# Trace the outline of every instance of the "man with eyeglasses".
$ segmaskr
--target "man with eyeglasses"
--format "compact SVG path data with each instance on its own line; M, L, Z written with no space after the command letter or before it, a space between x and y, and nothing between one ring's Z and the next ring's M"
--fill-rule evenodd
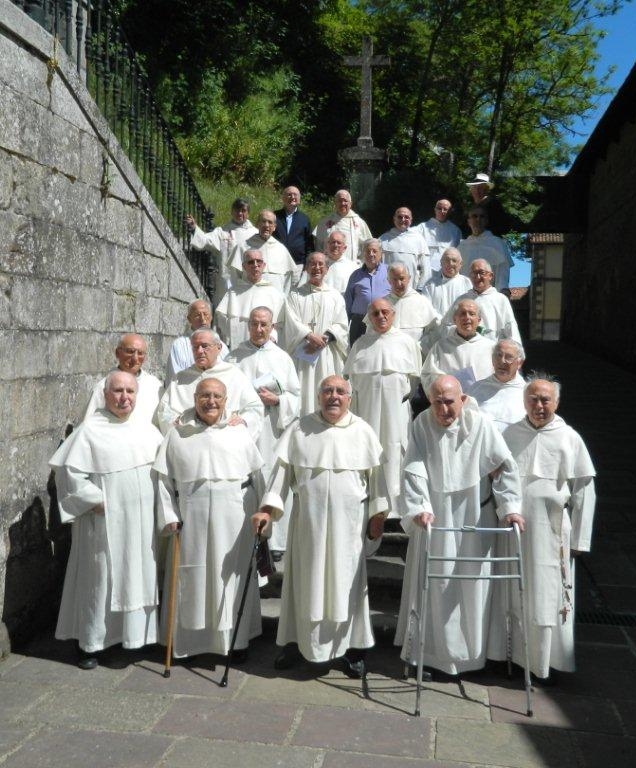
M276 214L271 210L265 209L259 213L257 221L258 233L235 247L229 257L229 263L230 269L233 274L232 283L234 287L238 286L240 280L248 280L244 267L245 262L244 258L246 250L259 250L264 263L263 278L285 295L289 293L296 267L295 263L287 248L278 240L274 236L277 224Z
M393 518L399 516L398 507L402 461L408 438L408 431L411 415L409 400L416 390L422 362L419 344L409 335L394 327L395 311L388 299L377 299L369 304L368 315L371 326L353 345L344 368L344 375L351 380L353 391L352 410L372 427L382 446L387 459L385 470L387 485Z
M259 510L252 518L255 531L262 521L278 520L283 513L285 498L292 489L295 497L289 531L277 643L284 648L273 663L277 670L288 669L302 661L323 662L341 659L345 674L353 678L365 676L364 652L374 644L368 600L365 554L379 543L386 513L389 507L384 479L382 447L368 424L350 412L351 392L349 383L339 376L330 376L321 382L318 392L319 409L289 426L279 441L277 461L273 469Z
M274 326L282 322L281 314L286 296L268 278L270 274L266 273L267 265L262 251L250 248L242 253L242 270L243 278L234 285L224 296L216 310L216 321L219 335L232 351L249 338L249 315L256 306L266 306L272 313ZM273 328L273 339L277 338Z
M128 333L121 336L115 350L115 356L117 360L117 370L129 373L136 377L138 388L136 395L136 405L130 416L132 422L141 421L157 425L156 410L163 391L163 384L157 377L142 369L147 356L147 345L145 340L140 334ZM104 388L106 376L97 382L94 387L84 415L84 420L96 411L105 407Z
M441 255L450 247L457 247L461 239L461 230L448 218L452 208L451 202L446 199L440 199L435 204L433 217L415 227L425 239L429 250L431 271L435 272L441 270Z
M495 236L487 229L488 219L486 209L481 207L472 207L468 215L468 223L471 233L466 239L462 239L459 245L459 250L463 259L462 273L468 276L471 263L479 259L484 259L490 263L494 275L493 284L496 289L509 295L509 282L510 268L513 263L509 248L503 239Z
M203 379L212 376L220 380L227 388L227 400L228 426L243 424L247 427L254 440L258 438L261 429L263 417L263 406L259 397L251 382L236 365L220 360L221 340L215 332L209 329L199 329L192 334L191 339L194 362L193 366L178 373L161 398L157 411L159 427L164 436L178 422L181 414L191 406L198 383Z
M511 338L521 344L521 339L515 316L509 299L505 294L498 291L492 286L493 272L491 265L484 259L477 259L470 264L469 271L469 278L473 287L460 297L458 301L464 298L474 300L480 310L482 328L481 334L494 340L499 339ZM453 309L451 308L443 319L442 324L448 326L452 325L452 319Z
M431 267L429 249L424 237L418 229L412 227L412 213L408 207L400 207L395 212L393 218L393 227L378 238L382 244L383 260L389 267L396 262L406 265L411 279L411 287L419 291L431 276Z
M494 371L492 375L478 381L468 389L467 394L476 400L480 410L491 418L500 432L504 431L507 427L523 418L525 414L523 395L525 383L520 373L525 357L522 345L511 339L497 341L493 349L492 360Z

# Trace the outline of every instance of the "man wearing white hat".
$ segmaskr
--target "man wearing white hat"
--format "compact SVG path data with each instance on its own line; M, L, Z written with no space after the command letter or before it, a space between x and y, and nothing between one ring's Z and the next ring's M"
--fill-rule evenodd
M478 206L485 209L488 217L489 228L492 233L499 236L510 230L508 223L508 218L500 202L492 193L492 191L495 185L490 179L489 175L484 173L477 173L472 181L467 183L473 202L473 206Z

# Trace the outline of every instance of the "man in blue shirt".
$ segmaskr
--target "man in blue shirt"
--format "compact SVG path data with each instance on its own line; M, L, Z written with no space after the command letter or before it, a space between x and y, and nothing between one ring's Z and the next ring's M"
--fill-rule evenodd
M344 296L347 313L350 321L349 336L350 334L350 346L361 336L365 333L365 325L363 319L371 302L376 299L385 297L392 290L388 280L388 266L382 262L382 245L378 239L372 238L365 241L362 248L363 265L351 274Z

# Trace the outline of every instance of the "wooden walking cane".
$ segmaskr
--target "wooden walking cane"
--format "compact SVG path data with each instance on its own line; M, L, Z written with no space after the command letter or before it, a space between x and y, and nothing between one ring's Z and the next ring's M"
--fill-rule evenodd
M169 596L167 621L168 629L166 646L165 669L163 675L164 678L169 678L171 673L170 669L171 665L173 642L174 629L176 606L176 594L178 571L180 559L180 531L183 524L179 522L176 530L173 534L172 551L172 565L170 577L170 592Z
M267 522L262 520L255 536L246 577L246 580L238 610L234 630L223 676L219 684L222 687L227 687L230 664L232 655L237 638L240 623L244 608L253 570L254 563L259 545L261 540L261 534Z

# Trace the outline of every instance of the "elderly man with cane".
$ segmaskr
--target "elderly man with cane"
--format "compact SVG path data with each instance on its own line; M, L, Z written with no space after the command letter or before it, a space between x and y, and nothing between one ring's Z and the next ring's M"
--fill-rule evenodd
M253 541L249 517L255 512L263 487L261 472L263 461L245 425L228 426L225 412L227 396L224 384L211 376L198 382L194 397L194 407L184 412L161 446L154 467L158 475L158 526L165 536L175 532L182 521L180 556L176 577L178 586L173 635L173 657L180 658L206 653L229 655L240 601L245 585L245 564L249 562ZM260 607L257 580L252 578L247 589L246 620L240 625L233 660L238 663L246 658L249 640L261 633ZM172 628L167 626L168 610L165 604L162 613L162 638L170 636ZM169 557L166 569L166 595L169 591L172 563Z

